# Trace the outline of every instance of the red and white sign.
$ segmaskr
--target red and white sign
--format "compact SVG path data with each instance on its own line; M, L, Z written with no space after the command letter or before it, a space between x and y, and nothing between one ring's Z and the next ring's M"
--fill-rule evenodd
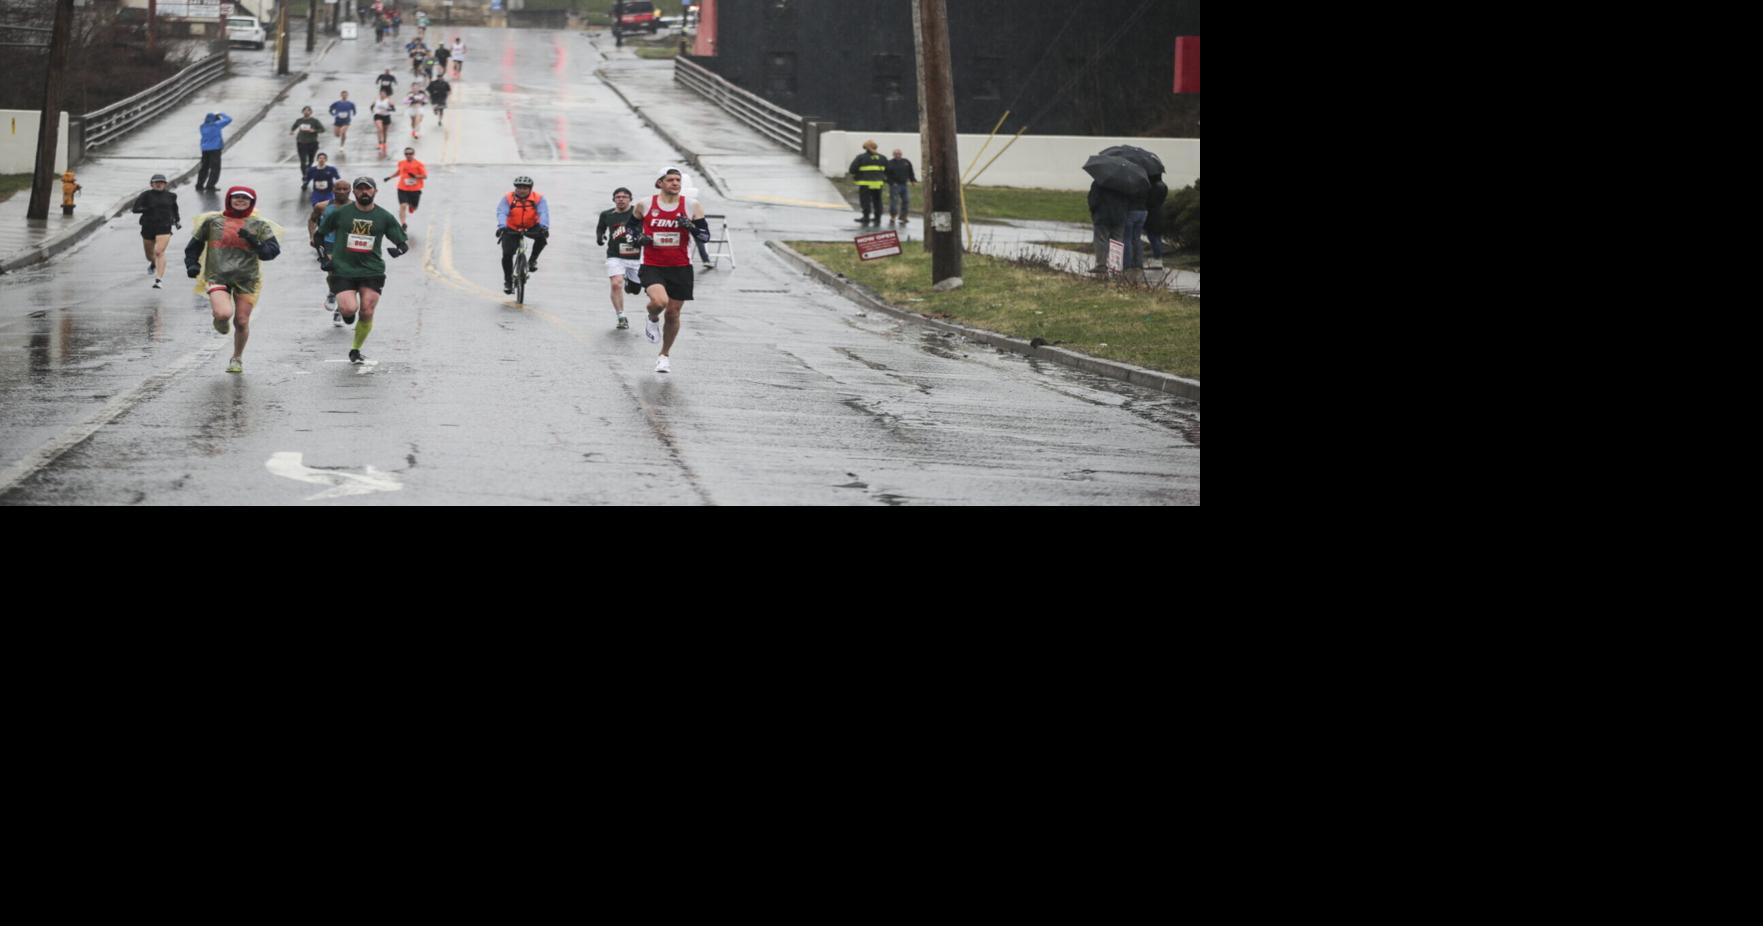
M854 237L854 242L859 252L860 260L869 260L898 255L902 253L897 233L893 231L884 231Z
M1116 239L1110 239L1106 267L1112 271L1119 272L1123 270L1124 258L1124 242Z

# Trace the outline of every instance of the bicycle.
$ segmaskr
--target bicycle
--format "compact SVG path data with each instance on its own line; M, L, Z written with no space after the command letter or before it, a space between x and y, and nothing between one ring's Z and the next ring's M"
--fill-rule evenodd
M528 277L528 255L531 239L523 234L520 238L514 261L514 272L515 296L517 304L524 305L524 296L525 288Z

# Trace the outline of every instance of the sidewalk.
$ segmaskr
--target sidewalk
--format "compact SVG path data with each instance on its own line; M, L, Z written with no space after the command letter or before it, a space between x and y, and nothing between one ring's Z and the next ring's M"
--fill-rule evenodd
M324 57L336 41L326 37L309 56L300 41L289 52L289 76L275 76L262 52L233 50L231 76L209 84L154 121L91 152L74 171L81 189L73 216L61 215L59 181L53 193L47 220L28 220L29 191L20 191L0 205L0 272L7 273L53 257L129 209L155 172L171 178L171 189L180 194L180 210L186 221L205 208L194 196L190 185L200 164L199 128L208 112L224 112L234 119L224 132L228 153L292 86L305 78L309 67Z
M746 126L699 95L674 82L672 59L648 60L636 56L634 46L616 48L604 34L587 33L587 40L606 60L597 71L599 77L689 161L719 193L730 200L828 210L824 233L828 239L853 237L866 231L852 221L857 211L815 165ZM972 252L1001 257L1046 256L1055 267L1086 278L1094 262L1090 254L1049 248L1043 242L1056 241L1091 244L1092 228L1077 223L1015 220L972 224ZM1200 274L1191 271L1151 270L1146 275L1173 291L1193 296L1200 295ZM914 219L910 228L899 228L903 240L922 238L922 219Z

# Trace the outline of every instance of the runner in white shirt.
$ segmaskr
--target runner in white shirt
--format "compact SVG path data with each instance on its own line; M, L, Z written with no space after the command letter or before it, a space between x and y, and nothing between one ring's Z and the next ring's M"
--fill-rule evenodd
M420 139L420 131L422 119L426 111L428 100L427 94L421 83L413 83L406 101L411 123L411 131L413 138Z
M382 90L379 98L372 105L373 117L375 121L378 140L378 147L381 159L387 157L387 135L393 113L396 107L389 91Z
M454 78L462 77L462 67L466 52L466 46L461 36L456 36L451 48L451 59Z

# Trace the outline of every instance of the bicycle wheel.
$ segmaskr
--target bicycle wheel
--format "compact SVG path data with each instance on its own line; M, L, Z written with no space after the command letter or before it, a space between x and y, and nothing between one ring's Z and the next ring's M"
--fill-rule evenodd
M517 303L524 304L524 293L527 277L527 257L523 249L515 258L515 275L514 273Z

